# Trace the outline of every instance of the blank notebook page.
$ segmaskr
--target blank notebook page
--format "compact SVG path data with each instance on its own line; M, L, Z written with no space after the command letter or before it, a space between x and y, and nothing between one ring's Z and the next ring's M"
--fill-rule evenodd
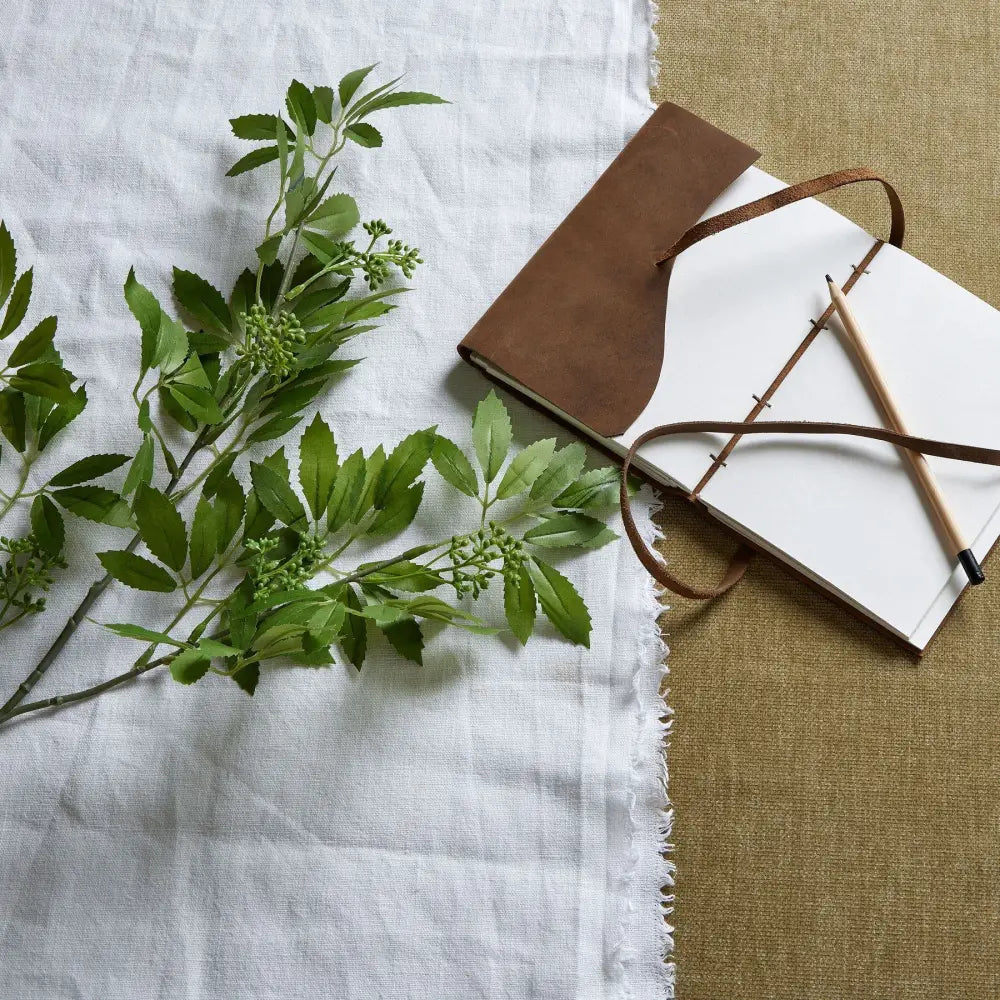
M904 457L891 445L855 438L772 435L743 439L700 494L705 503L809 575L919 647L927 643L965 585L965 576L947 549ZM874 242L872 236L821 203L809 199L702 241L678 257L669 290L664 363L658 387L638 420L617 440L623 445L656 424L693 419L742 420L808 332L811 322L829 303L825 272L842 285ZM1000 432L1000 312L908 254L885 244L847 297L913 435L995 446ZM834 316L784 380L761 419L835 421L884 426L873 396ZM930 457L929 461L955 516L980 560L1000 535L1000 469ZM725 436L700 435L645 445L642 457L690 490L699 480ZM706 217L784 186L753 166L705 213Z

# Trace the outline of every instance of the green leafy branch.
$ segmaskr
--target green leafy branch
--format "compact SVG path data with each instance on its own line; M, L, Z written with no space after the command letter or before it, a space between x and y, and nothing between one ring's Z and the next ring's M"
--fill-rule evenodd
M572 582L543 557L554 549L594 549L617 537L596 514L616 508L619 474L611 467L584 472L585 451L578 442L557 450L555 439L540 440L511 456L512 421L494 392L476 407L471 436L479 471L457 445L431 427L409 435L387 455L380 446L367 456L356 450L342 460L334 433L318 413L300 438L296 477L282 448L251 467L252 488L246 493L231 473L201 495L188 524L172 499L150 486L141 486L132 505L148 556L122 549L99 554L114 579L136 589L183 596L170 623L161 630L125 622L105 626L117 634L146 643L148 648L127 671L91 687L13 708L0 715L0 721L90 698L164 665L181 684L194 684L211 672L231 679L252 696L264 666L279 663L317 668L342 660L362 669L372 629L380 632L401 657L421 664L429 624L489 635L501 630L469 610L468 603L482 600L499 580L506 627L524 644L533 634L539 609L562 636L578 645L589 646L591 615ZM423 498L427 466L476 503L470 529L432 543L411 546L386 559L345 566L350 549L362 540L401 535L413 522ZM220 576L229 584L205 596ZM495 509L498 517L484 521L484 513Z

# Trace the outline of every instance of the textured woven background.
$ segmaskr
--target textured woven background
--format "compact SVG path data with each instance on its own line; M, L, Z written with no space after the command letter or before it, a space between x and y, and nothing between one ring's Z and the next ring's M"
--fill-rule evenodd
M707 607L676 599L665 620L671 649L671 700L676 712L670 755L670 786L676 809L678 995L685 1000L730 998L996 998L1000 987L1000 556L987 562L988 584L967 598L919 664L763 559L733 593ZM864 2L660 0L661 75L655 98L680 103L764 152L760 166L789 182L857 164L878 169L897 186L909 215L905 247L996 306L1000 306L1000 92L1000 8L993 0ZM706 580L724 564L733 544L682 501L667 501L662 520L671 564ZM876 195L844 191L829 202L881 236L887 229L886 211Z

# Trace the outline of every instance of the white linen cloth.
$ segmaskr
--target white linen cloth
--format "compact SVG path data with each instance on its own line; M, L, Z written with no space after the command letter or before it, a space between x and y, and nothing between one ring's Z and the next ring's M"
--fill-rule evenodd
M366 668L267 670L253 699L217 676L188 689L157 673L91 702L0 729L0 997L33 998L559 998L658 997L672 992L661 891L671 872L661 853L669 821L662 766L661 645L652 587L624 540L566 565L595 615L590 651L565 645L546 626L524 651L508 641L442 633L429 643L421 669L374 642ZM355 193L364 218L383 217L426 258L399 310L347 354L367 357L321 404L346 454L432 424L468 447L470 411L489 385L457 359L455 344L648 116L652 38L647 0L499 0L489 3L395 0L372 4L101 0L5 0L0 41L0 210L37 282L32 318L56 311L66 362L87 381L92 405L46 462L54 470L86 451L127 450L138 443L128 391L137 372L138 330L121 293L130 266L170 309L170 265L193 269L227 293L257 244L276 184L273 170L227 180L223 172L250 147L229 135L229 116L280 109L290 79L334 85L345 71L380 60L376 83L405 71L404 87L441 93L452 105L381 112L382 150L348 149L334 188ZM12 690L98 573L94 559L79 561L54 593L47 617L0 638L3 695ZM34 696L72 690L120 672L142 648L90 625L83 628ZM116 586L93 611L97 620L162 623L162 602ZM410 543L446 534L461 514L454 491L443 485L430 490ZM556 432L553 424L505 396L521 441ZM122 534L74 522L71 537L102 549L123 544ZM649 538L648 497L636 512Z

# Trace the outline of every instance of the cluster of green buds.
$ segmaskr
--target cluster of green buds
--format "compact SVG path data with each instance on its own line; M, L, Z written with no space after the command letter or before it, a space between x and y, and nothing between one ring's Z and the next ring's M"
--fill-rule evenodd
M246 329L245 343L237 350L238 355L246 360L254 374L263 370L276 379L285 378L291 371L294 363L295 348L305 343L305 333L298 318L293 314L283 310L274 318L261 303L254 303L248 313L240 313Z
M370 289L375 290L390 277L391 266L397 266L407 280L412 278L417 265L424 263L418 248L412 247L397 239L388 241L386 250L375 253L370 251L360 256L361 266ZM381 237L391 234L392 230L384 220L377 219L363 223L363 228L372 237L372 246Z
M248 539L245 547L254 553L249 570L254 587L254 599L258 600L274 593L293 590L304 586L313 578L324 552L323 543L316 536L300 536L294 552L289 556L275 558L274 554L279 545L279 539L273 536L266 536L258 540Z
M492 567L497 560L502 561L502 573L519 572L524 559L521 541L513 537L495 522L490 521L486 527L467 535L454 537L450 543L448 555L452 565L451 584L459 597L469 594L476 600L499 571Z
M8 553L8 559L0 568L0 602L6 612L13 608L25 614L39 613L45 609L45 597L35 595L37 591L47 592L54 581L53 570L66 568L67 564L61 556L40 546L33 533L19 539L0 537L0 552Z

